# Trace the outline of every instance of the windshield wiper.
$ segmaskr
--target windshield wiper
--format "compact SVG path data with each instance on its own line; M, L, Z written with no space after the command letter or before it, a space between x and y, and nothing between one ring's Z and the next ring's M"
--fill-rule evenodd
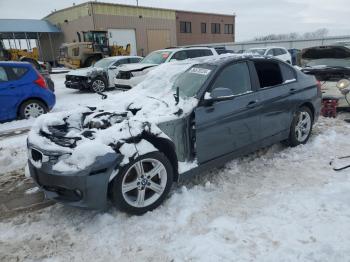
M175 99L176 104L175 102L175 104L176 106L179 102L179 87L176 87L176 93L173 95Z

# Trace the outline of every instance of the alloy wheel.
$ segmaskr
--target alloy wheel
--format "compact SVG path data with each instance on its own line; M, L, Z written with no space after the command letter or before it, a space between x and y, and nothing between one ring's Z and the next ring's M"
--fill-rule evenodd
M140 208L149 206L156 202L162 195L166 187L167 183L167 172L165 167L160 161L156 159L149 158L147 159L143 159L137 162L130 167L127 171L122 181L122 193L123 197L128 204L134 207Z
M100 92L104 91L105 87L105 83L102 80L98 79L96 80L92 83L92 88L94 92Z
M311 117L308 112L304 111L303 111L299 113L297 124L296 123L295 129L296 139L300 142L302 143L303 142L307 139L309 135L311 130L312 122Z

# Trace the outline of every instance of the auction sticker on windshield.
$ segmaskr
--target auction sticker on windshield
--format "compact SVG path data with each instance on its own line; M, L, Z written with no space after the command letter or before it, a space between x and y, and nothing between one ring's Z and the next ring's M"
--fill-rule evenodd
M199 68L193 67L195 68L191 68L189 72L190 73L205 75L208 75L211 71L211 70L203 68Z

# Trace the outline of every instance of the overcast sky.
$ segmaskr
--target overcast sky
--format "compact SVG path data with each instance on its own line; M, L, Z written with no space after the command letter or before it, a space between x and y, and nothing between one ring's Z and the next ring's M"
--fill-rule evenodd
M275 33L306 32L316 30L320 28L325 28L329 29L331 35L350 35L350 9L349 0L199 0L139 0L139 5L166 8L196 11L214 12L230 14L234 13L237 15L236 32L236 37L237 41L249 40L255 37ZM71 6L74 3L78 4L87 1L81 0L0 0L0 18L32 18L39 19L45 16L55 9L59 9ZM99 2L106 2L130 4L136 4L136 0L105 0Z

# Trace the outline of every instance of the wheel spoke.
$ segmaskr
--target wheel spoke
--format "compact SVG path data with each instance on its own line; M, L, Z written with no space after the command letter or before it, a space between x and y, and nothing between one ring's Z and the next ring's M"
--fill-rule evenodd
M145 190L139 190L138 193L137 197L136 202L138 206L144 206L145 196Z
M123 184L122 188L122 192L124 193L128 192L137 188L137 180L134 181L129 183Z
M158 194L161 194L163 191L163 187L160 185L152 181L149 182L150 184L146 186L146 187L150 189Z
M144 175L144 171L142 163L142 161L138 161L135 165L135 169L137 173L137 176L140 177Z
M156 166L154 166L152 170L147 173L147 178L148 176L150 180L151 179L162 171L164 167L161 164L157 163Z
M303 116L304 116L302 112L299 114L298 123L299 124L303 122Z
M296 132L297 137L298 141L301 141L302 135L302 133L300 129L297 129Z

